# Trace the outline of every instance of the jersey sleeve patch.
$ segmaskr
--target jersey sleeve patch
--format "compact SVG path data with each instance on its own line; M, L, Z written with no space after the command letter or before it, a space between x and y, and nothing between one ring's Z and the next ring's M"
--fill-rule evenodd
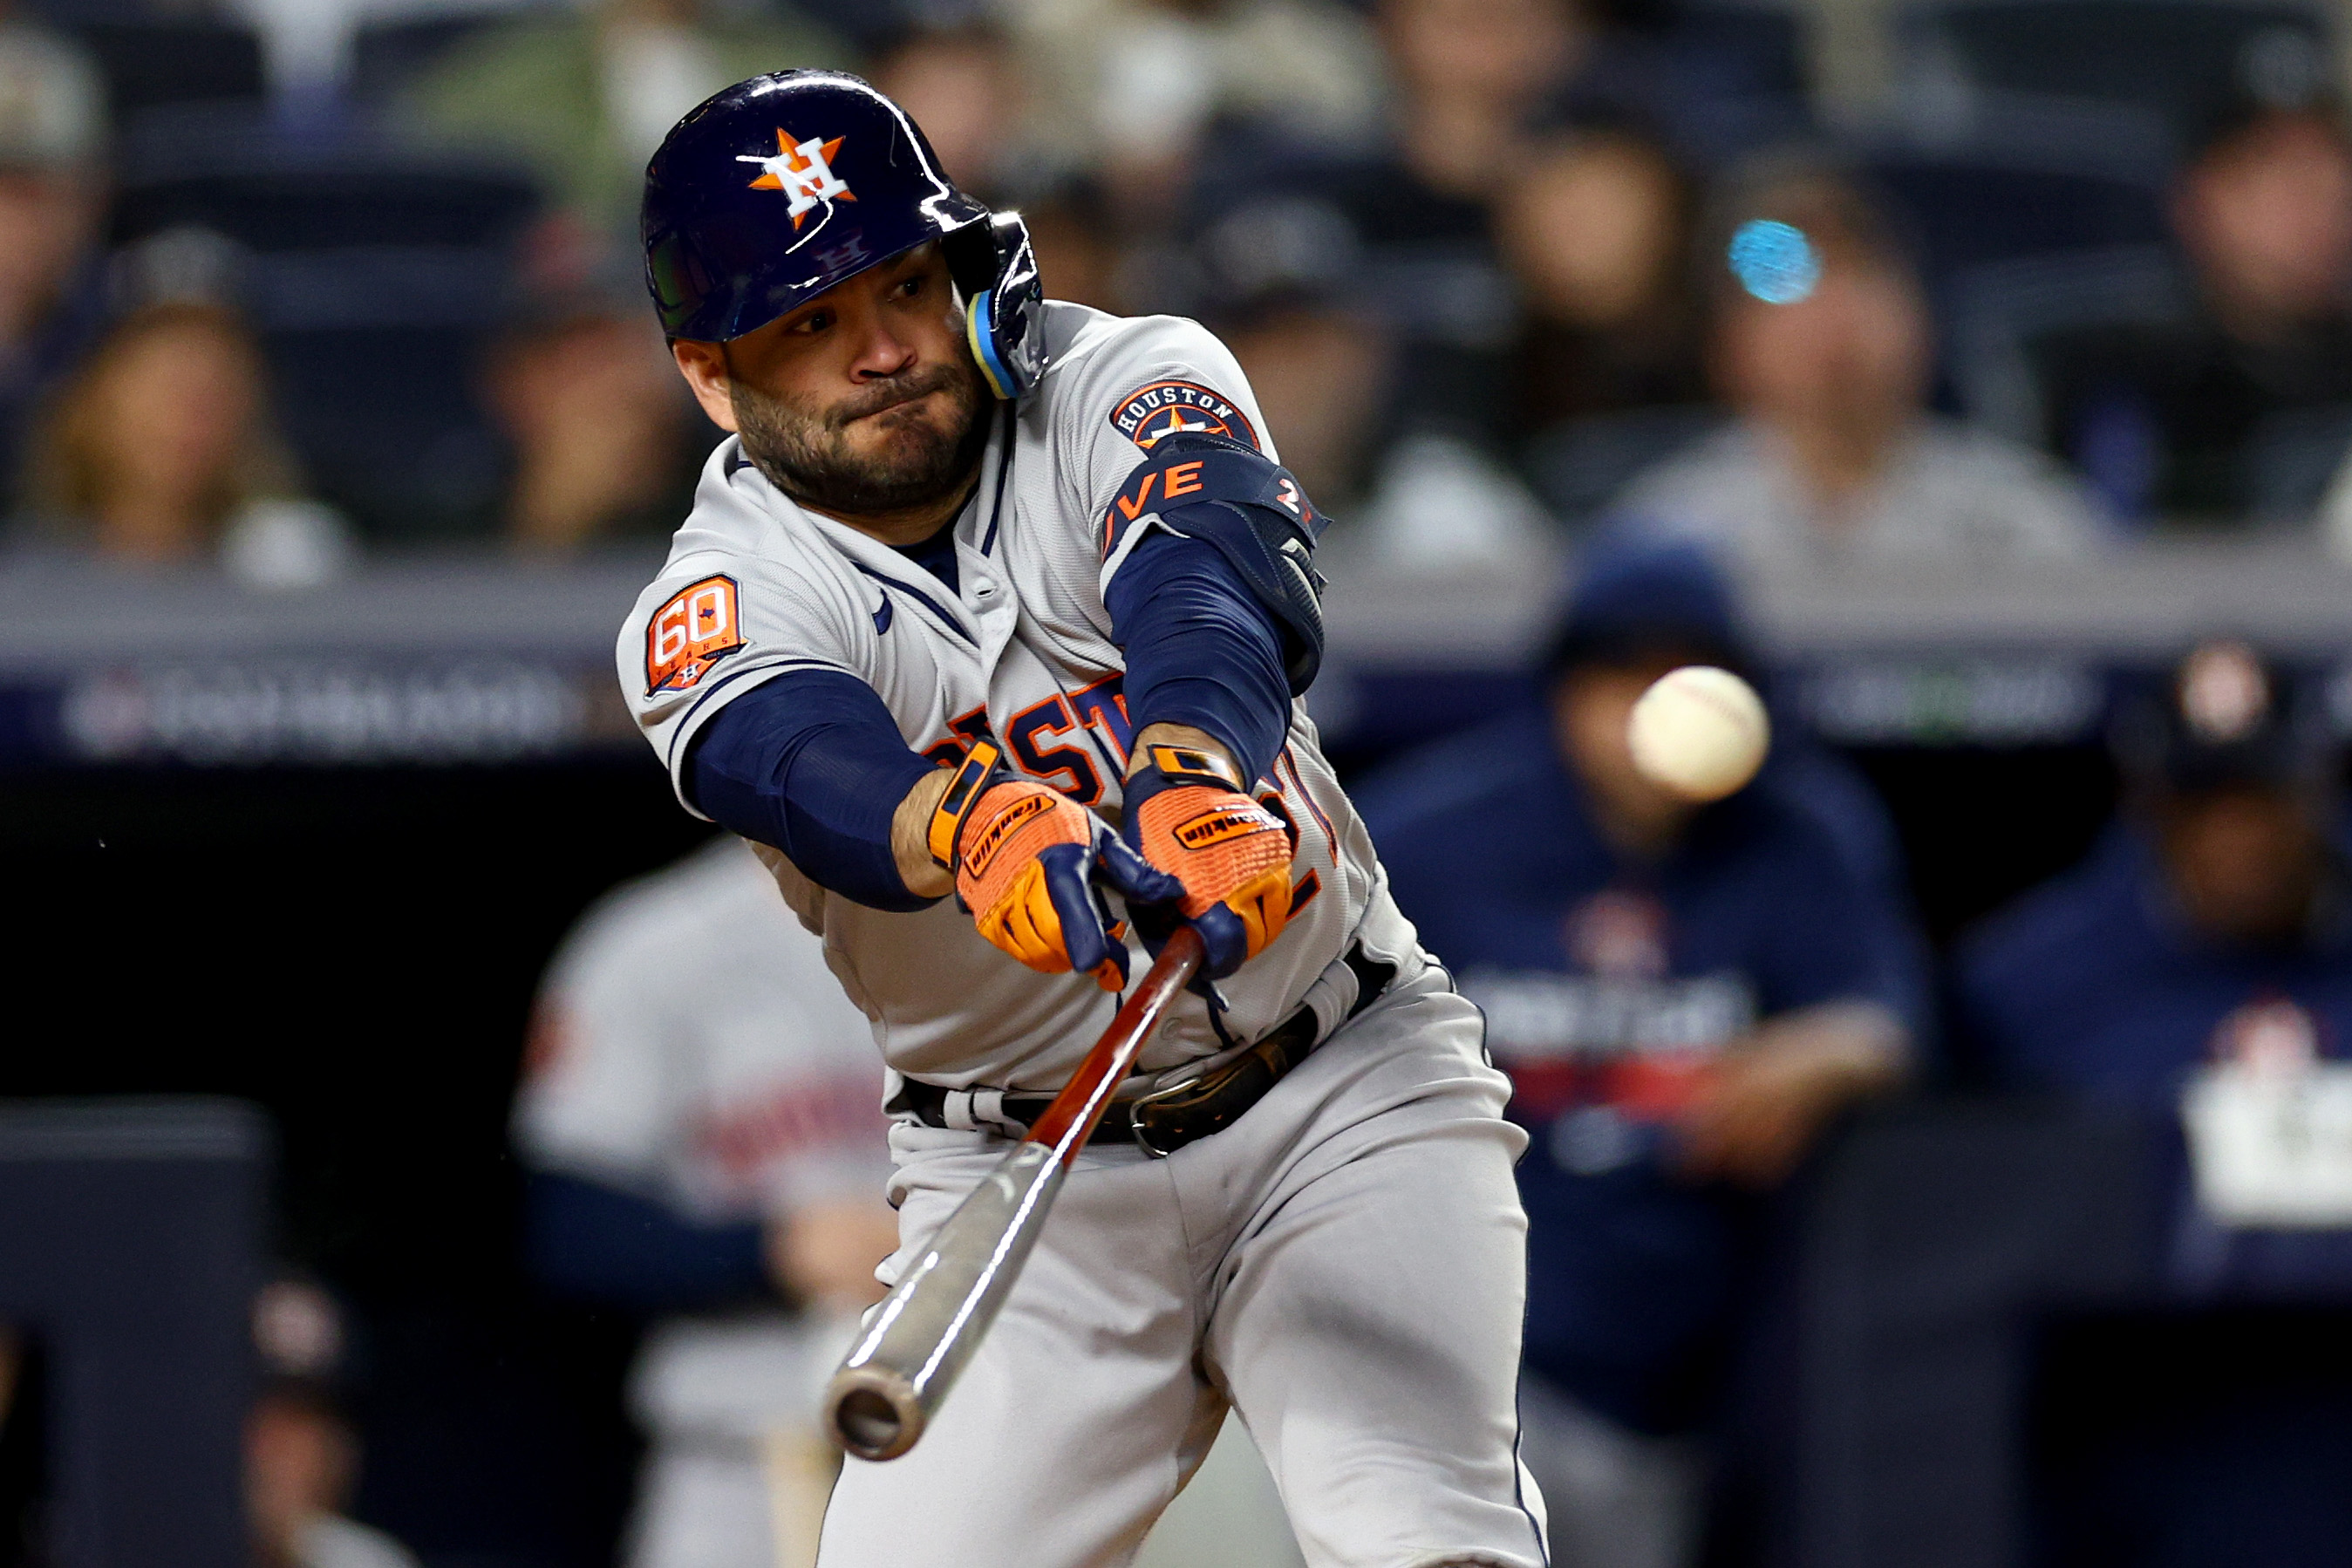
M1097 542L1105 561L1110 560L1129 531L1142 517L1175 507L1216 501L1276 506L1315 537L1322 523L1290 472L1241 444L1200 439L1186 433L1187 438L1173 440L1129 475L1103 516Z
M722 574L697 581L667 601L650 618L646 636L646 695L687 690L698 684L720 659L746 646L740 628L738 584Z
M1202 384L1183 380L1166 380L1149 384L1121 401L1108 416L1115 429L1148 453L1165 437L1183 432L1203 432L1222 436L1257 449L1259 443L1250 420L1231 400Z

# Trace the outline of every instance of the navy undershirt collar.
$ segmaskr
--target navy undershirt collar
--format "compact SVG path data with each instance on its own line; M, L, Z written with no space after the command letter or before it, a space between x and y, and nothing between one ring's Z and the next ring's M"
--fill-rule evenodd
M955 534L960 510L957 518L951 518L929 538L911 545L892 547L898 552L929 572L956 595L961 595Z

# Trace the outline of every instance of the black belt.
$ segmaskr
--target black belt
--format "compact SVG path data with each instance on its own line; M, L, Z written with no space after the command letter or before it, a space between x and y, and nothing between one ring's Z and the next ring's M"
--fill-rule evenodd
M1089 1144L1137 1144L1160 1156L1231 1125L1316 1047L1318 1026L1313 1009L1302 1006L1252 1046L1202 1074L1131 1100L1113 1101L1087 1141ZM912 1115L928 1126L945 1128L948 1089L908 1078L886 1108L888 1112ZM1351 1019L1374 1002L1396 976L1395 965L1368 957L1357 944L1341 960L1356 977L1360 992L1348 1016ZM1006 1094L1001 1101L1001 1118L1026 1128L1035 1124L1055 1097Z

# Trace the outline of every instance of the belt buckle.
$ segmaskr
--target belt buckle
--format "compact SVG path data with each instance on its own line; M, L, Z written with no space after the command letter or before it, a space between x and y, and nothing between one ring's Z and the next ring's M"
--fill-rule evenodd
M1292 1050L1286 1029L1279 1027L1239 1055L1210 1071L1191 1076L1126 1102L1135 1142L1154 1158L1164 1158L1190 1142L1225 1129L1255 1104L1292 1065Z

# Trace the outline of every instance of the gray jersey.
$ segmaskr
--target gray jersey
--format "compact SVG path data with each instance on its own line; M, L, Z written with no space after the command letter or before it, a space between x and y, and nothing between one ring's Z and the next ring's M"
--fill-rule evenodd
M583 918L551 963L538 1005L530 1068L515 1105L514 1140L529 1163L635 1190L707 1223L765 1218L800 1203L874 1193L889 1168L873 1147L884 1125L875 1109L881 1076L874 1066L866 1022L831 983L814 942L801 930L741 840L727 837L663 871L616 890Z
M1115 497L1160 437L1181 429L1221 431L1273 454L1258 409L1231 353L1197 323L1170 317L1123 319L1055 301L1043 314L1051 364L1036 388L998 420L973 499L954 526L961 594L859 530L800 507L770 484L730 437L714 452L662 574L639 599L617 644L620 678L643 731L678 783L693 736L726 704L786 670L846 672L880 695L908 747L949 762L980 733L996 736L1014 765L1116 820L1131 731L1103 590L1157 518L1144 510L1104 553ZM947 1087L1058 1088L1107 1022L1115 1005L1087 976L1033 973L987 942L951 899L913 914L878 911L823 889L772 850L763 853L793 910L823 937L827 963L868 1017L890 1068ZM1252 1039L1305 1004L1335 1023L1353 986L1325 975L1352 941L1395 962L1413 952L1412 931L1391 904L1369 838L1325 761L1302 706L1294 703L1286 743L1258 791L1276 791L1300 834L1292 872L1296 914L1277 942L1223 984L1231 1037ZM1162 1068L1221 1048L1202 1003L1192 998L1141 1063Z

